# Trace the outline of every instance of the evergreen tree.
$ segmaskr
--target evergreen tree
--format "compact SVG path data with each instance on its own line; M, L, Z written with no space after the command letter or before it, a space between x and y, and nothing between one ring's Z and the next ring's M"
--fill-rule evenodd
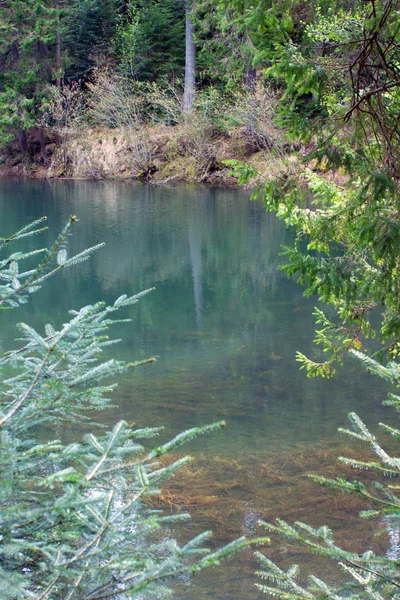
M38 97L46 84L53 79L55 63L55 46L57 27L57 11L51 0L10 0L1 4L0 11L0 21L2 29L2 38L0 42L0 132L4 141L8 141L17 133L21 150L25 155L28 151L26 135L26 130L35 125Z
M115 39L116 55L119 62L119 69L126 74L133 76L142 81L152 81L167 80L171 82L175 79L182 78L185 61L185 16L183 3L175 0L152 0L148 2L137 0L130 3L122 16L117 27Z
M397 105L400 98L400 82L395 75L399 58L396 2L355 3L351 14L338 8L335 13L316 6L314 22L303 29L301 44L294 42L299 32L282 27L269 15L276 56L267 73L285 85L280 110L280 120L293 138L307 142L312 149L305 159L316 161L314 170L305 168L296 177L286 176L280 181L267 181L263 193L265 206L298 230L294 247L286 250L289 260L286 271L305 285L307 294L316 294L335 307L337 318L327 317L321 309L316 310L317 322L321 325L316 338L329 358L316 363L299 354L299 358L310 374L330 375L345 353L352 348L368 352L365 337L379 335L383 345L377 357L394 359L398 356L399 318L400 311L398 285L399 222L397 215L399 196L397 169L398 139L399 133ZM328 179L323 172L340 169L344 183L339 185ZM374 67L380 59L383 65L378 69Z
M336 543L332 531L326 526L315 528L299 521L292 525L279 518L274 524L261 521L260 524L272 533L277 533L292 541L301 544L313 553L327 557L336 562L343 572L342 582L338 583L327 582L314 574L308 577L307 583L300 575L298 565L293 565L286 571L259 552L255 553L261 568L256 574L264 581L255 585L265 594L288 600L321 600L329 598L336 600L381 600L399 597L399 561L398 552L379 555L369 550L361 554L347 550ZM315 482L349 493L356 493L366 501L368 508L359 515L363 518L380 518L388 533L397 536L400 526L400 508L399 485L395 482L400 476L400 466L399 459L388 452L355 413L350 413L349 418L352 428L343 432L364 443L369 449L372 456L371 460L359 460L347 457L339 457L341 462L356 469L369 470L376 474L380 480L369 486L357 480L349 481L342 478L331 479L313 475ZM391 362L385 367L361 353L353 351L354 355L363 362L368 370L399 388L399 364ZM382 430L400 440L400 429L381 423ZM387 403L400 410L400 395L390 394ZM382 475L390 478L390 483L382 482Z
M350 351L371 371L398 388L399 384L399 222L398 154L399 150L398 103L400 99L398 1L372 1L346 4L321 2L312 6L312 20L301 28L279 26L276 10L265 18L273 45L265 48L264 56L271 64L266 73L284 88L279 117L293 139L307 141L312 150L305 159L313 168L303 169L298 177L283 176L279 182L268 181L262 191L267 210L273 210L298 232L293 246L284 250L290 260L284 270L305 286L307 295L317 294L335 310L328 315L320 308L316 309L317 322L320 326L316 340L328 355L327 360L313 361L298 352L298 358L309 375L331 376L344 355ZM267 594L287 599L382 599L399 597L398 556L377 555L369 551L361 555L346 550L335 543L332 533L327 527L313 528L303 523L290 524L280 519L275 524L263 523L265 527L305 546L312 551L336 561L344 572L343 583L330 583L313 574L305 585L299 577L296 564L285 571L263 555L257 554L262 570L257 573L265 581L257 586ZM313 477L317 482L362 496L370 505L361 517L381 517L388 532L399 530L400 504L396 482L378 483L370 487L359 481ZM355 413L349 415L352 428L345 432L368 445L376 457L368 462L341 456L341 461L356 468L372 470L380 476L399 477L399 460L384 448ZM366 338L378 334L383 348L373 358ZM322 173L340 168L341 184L334 183ZM297 6L295 2L287 10L284 23L295 22ZM387 403L399 409L399 395L391 394ZM398 428L382 424L384 430L399 439ZM245 178L251 175L251 168L241 170Z
M155 359L129 363L113 360L101 360L102 352L117 341L108 338L108 328L121 320L113 318L116 312L139 301L147 291L131 297L121 296L110 306L100 303L71 312L71 318L58 330L48 323L43 334L22 323L19 327L23 342L20 348L5 354L0 363L4 375L0 416L0 495L2 507L0 552L2 585L1 599L31 599L98 600L105 598L142 598L144 593L165 593L165 582L173 576L200 571L246 546L248 542L241 538L212 552L203 546L210 534L205 532L181 547L162 530L163 525L186 519L187 515L165 516L148 508L146 497L157 494L158 484L188 462L188 457L165 460L164 456L198 435L218 429L223 423L187 430L168 442L146 450L141 441L160 435L160 430L152 428L136 430L121 420L111 431L87 434L81 443L64 444L51 436L70 423L96 426L86 413L107 406L115 384L108 382L116 375ZM98 246L68 258L67 235L77 218L72 218L49 250L6 252L10 246L42 231L43 220L36 221L10 237L0 239L0 309L17 308L51 276L58 271L87 259ZM23 263L41 254L43 259L35 269L23 270Z
M119 4L118 0L74 0L71 4L68 18L66 19L65 46L68 53L70 62L65 74L67 80L85 79L89 77L94 66L110 59L112 52L112 40L116 30Z

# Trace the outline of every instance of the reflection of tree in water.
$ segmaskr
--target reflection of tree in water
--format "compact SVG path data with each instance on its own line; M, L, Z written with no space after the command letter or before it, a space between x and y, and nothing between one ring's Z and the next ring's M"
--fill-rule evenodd
M134 377L136 393L133 401L131 379L119 388L123 409L135 420L134 412L179 428L187 426L190 413L200 423L213 418L216 410L221 417L228 415L243 446L249 438L263 444L265 438L293 440L295 436L318 438L331 435L346 420L347 404L356 409L354 398L361 398L365 377L353 376L329 383L329 394L325 382L308 380L299 372L294 357L295 350L307 351L311 344L313 322L310 316L310 301L302 298L301 291L278 270L280 245L290 242L290 234L274 215L266 215L262 204L248 201L248 194L235 190L184 187L162 188L137 184L78 182L28 182L8 189L4 182L0 217L7 233L15 230L25 221L47 213L51 230L43 241L48 246L70 213L77 214L81 220L69 242L72 253L103 240L107 246L93 257L92 264L86 263L61 276L57 285L46 286L27 307L29 322L43 326L53 313L58 320L65 320L66 311L104 298L110 302L122 293L132 293L154 285L158 289L130 311L133 324L121 326L115 333L125 340L117 352L130 358L140 358L151 353L161 357L156 367L137 372ZM374 416L373 399L367 410ZM9 202L11 191L16 201Z
M191 266L190 245L196 232L200 253L206 252L205 272L219 267L222 280L229 280L234 291L251 278L264 288L273 286L276 279L282 276L274 270L278 261L276 250L286 237L284 226L265 215L263 207L248 201L245 193L212 189L158 188L109 182L102 183L84 182L32 182L33 190L28 186L19 200L11 205L5 191L3 200L7 205L7 214L2 222L7 230L11 230L24 219L48 213L51 231L48 235L49 242L59 227L71 213L77 214L81 221L69 243L73 252L104 239L108 247L94 258L95 275L107 292L115 286L137 285L139 279L146 285L156 284L169 279L174 280L187 276L186 269ZM91 266L81 265L87 275ZM79 279L83 273L75 273L73 277Z
M215 524L218 535L233 537L253 528L257 514L269 520L277 516L311 522L315 505L327 507L320 522L328 522L333 514L344 532L350 522L336 499L327 503L325 494L304 478L307 470L327 472L328 461L323 458L323 447L329 456L329 467L334 464L336 427L344 424L350 407L364 418L366 424L382 420L379 383L356 369L333 381L309 380L299 371L294 356L295 350L310 351L313 327L309 300L302 298L301 291L278 270L280 245L290 243L290 234L273 215L266 215L262 204L249 202L245 192L204 188L160 188L118 183L66 182L2 182L0 188L0 235L12 233L28 221L47 213L51 230L41 241L48 247L70 214L77 214L81 220L69 242L71 254L104 240L107 246L86 263L66 272L36 295L17 318L42 328L47 321L65 322L67 310L103 299L111 301L123 293L133 293L154 285L158 289L131 310L132 325L121 325L115 334L125 340L115 352L130 359L156 354L161 355L157 366L137 371L122 381L116 395L118 407L104 418L113 423L118 417L137 422L138 426L166 425L166 437L193 425L224 417L228 423L227 431L196 444L206 454L196 464L197 473L173 480L176 487L165 491L172 506L190 509L200 530ZM15 337L11 319L2 332L2 339ZM393 531L393 552L397 552L398 531ZM307 445L307 453L301 452L301 444ZM182 497L190 505L181 507ZM345 496L346 507L351 497Z
M202 251L201 236L202 230L198 226L198 222L195 217L197 216L192 210L189 217L188 235L190 252L190 258L192 266L192 271L194 294L196 321L197 328L200 329L202 320L203 308L202 275ZM195 207L201 206L198 202Z

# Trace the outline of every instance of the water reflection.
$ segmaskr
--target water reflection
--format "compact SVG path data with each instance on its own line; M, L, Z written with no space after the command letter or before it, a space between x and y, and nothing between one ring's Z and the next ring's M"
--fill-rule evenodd
M107 246L87 262L61 274L34 297L31 303L2 324L2 343L8 348L15 336L14 323L23 319L41 330L48 320L59 326L66 318L67 310L103 299L110 302L123 293L131 294L155 285L157 289L129 312L133 323L115 328L115 335L124 339L117 353L123 358L138 359L154 354L160 357L156 365L139 370L122 380L115 397L117 407L101 417L110 424L121 418L143 425L165 426L166 437L191 426L225 418L229 426L221 434L199 440L188 449L198 457L195 465L163 490L164 506L171 510L190 509L195 518L186 535L213 527L221 541L254 531L258 517L307 520L316 525L332 520L343 539L350 525L355 527L354 541L361 546L366 542L370 524L359 525L355 517L360 503L318 489L305 478L306 473L331 469L342 442L335 430L345 423L348 410L356 410L368 425L384 419L381 385L355 365L349 365L345 373L333 381L309 380L298 370L294 351L312 352L313 322L311 314L314 301L302 297L301 290L280 272L279 246L290 243L292 233L242 191L204 188L156 188L133 183L45 182L0 182L0 222L2 235L7 235L29 221L47 214L50 229L43 243L49 246L71 213L81 219L68 243L71 254L104 240ZM252 573L254 566L248 555L221 572L195 580L190 592L191 598L255 598ZM295 550L280 542L273 546L273 556L299 560ZM73 429L59 434L74 436L82 433Z

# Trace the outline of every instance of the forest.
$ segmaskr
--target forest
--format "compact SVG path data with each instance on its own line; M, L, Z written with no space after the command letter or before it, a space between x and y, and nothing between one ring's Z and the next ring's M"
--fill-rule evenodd
M37 1L1 3L2 39L0 49L0 126L2 150L0 165L2 174L44 177L80 177L92 179L129 178L160 182L180 180L217 183L232 183L226 160L245 159L257 169L283 171L297 159L296 147L285 138L279 118L279 103L286 86L282 77L269 71L278 58L279 47L286 44L292 34L305 40L310 36L309 24L320 19L317 6L306 2L278 5L204 1L191 4L176 0L137 2L117 0ZM312 87L304 80L300 103L303 119L312 115L317 103ZM347 10L345 3L339 3L342 10Z
M222 544L209 543L210 531L205 531L180 544L175 533L188 518L191 482L180 490L185 511L166 505L170 482L186 476L190 458L182 454L181 445L226 428L225 420L191 427L160 443L161 427L139 427L124 418L110 427L98 424L97 411L110 408L117 380L157 360L155 356L119 361L109 351L118 340L109 336L109 328L127 327L126 311L144 304L153 288L73 309L62 326L46 324L43 334L27 323L18 323L18 347L1 353L0 414L0 551L0 600L80 600L160 598L175 592L174 585L203 570L222 565L233 554L253 550L254 597L277 597L286 600L386 600L400 598L400 511L397 413L400 409L400 87L400 0L196 0L1 0L0 9L0 175L49 179L137 180L147 186L181 181L241 185L289 228L290 238L283 248L283 270L316 305L314 347L308 355L295 347L297 364L307 378L340 379L352 358L364 369L365 377L381 378L389 392L383 403L392 423L375 422L373 431L354 411L349 413L350 428L340 430L363 448L358 457L339 456L342 473L308 474L316 488L328 487L350 506L356 496L362 504L359 519L371 520L382 551L352 549L351 531L338 542L328 525L313 526L285 515L271 522L261 517L244 535ZM2 319L32 303L31 295L53 284L64 270L79 269L102 249L102 240L70 253L70 238L79 221L72 214L51 245L35 244L46 231L46 217L36 218L0 240L0 307ZM196 226L209 217L200 212L191 219L189 242L198 329L205 311L200 280L205 259L222 281L217 247L202 252ZM275 277L259 258L264 270L235 281L234 266L228 273L236 288L216 286L209 292L234 305L246 288L258 289L268 282L272 305ZM308 575L269 550L281 535L294 558L296 545L336 568ZM225 241L230 255L253 256L239 225ZM165 255L168 231L184 225L185 203L181 204L178 224L159 216L162 234L156 252ZM86 433L82 440L64 441L63 431L72 424ZM270 353L264 375L272 380L280 356ZM257 312L248 328L257 331L264 309L257 296ZM183 235L168 247L172 257L183 240ZM139 256L145 262L150 249L144 240ZM146 312L140 326L147 331L151 318ZM177 267L172 259L164 278ZM110 263L109 278L119 269ZM265 239L259 248L269 253ZM120 247L114 246L116 266ZM249 222L256 232L257 217Z

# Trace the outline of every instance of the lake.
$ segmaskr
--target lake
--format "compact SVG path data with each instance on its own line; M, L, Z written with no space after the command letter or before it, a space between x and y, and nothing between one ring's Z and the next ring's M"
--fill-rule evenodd
M0 235L5 236L44 214L48 217L49 232L28 243L49 246L72 213L80 219L68 241L70 255L103 241L107 244L87 262L60 273L33 296L29 304L2 320L1 350L15 346L15 323L24 320L41 331L48 321L58 327L67 317L67 311L101 299L112 302L123 293L132 294L154 286L155 290L127 313L133 322L115 327L115 336L124 339L113 351L118 358L133 360L157 355L158 361L122 378L114 399L117 406L101 415L102 422L111 425L121 418L140 426L165 426L165 440L184 429L224 418L228 426L220 432L200 439L185 448L195 459L187 471L175 477L165 488L160 506L168 511L190 510L193 522L176 533L181 541L205 529L214 529L216 543L223 543L241 535L263 534L256 520L280 517L289 521L302 520L314 525L328 524L336 533L336 541L344 543L351 529L351 550L386 549L386 537L373 538L377 523L359 522L357 512L366 506L354 497L321 488L305 477L309 473L324 473L330 476L346 472L336 461L338 454L360 456L362 450L336 429L347 424L346 414L353 409L372 427L381 420L390 420L390 412L380 405L385 396L384 387L350 358L333 380L307 379L295 359L296 350L313 356L314 323L312 313L316 300L303 297L302 290L279 270L281 245L290 244L294 236L273 214L266 214L261 202L250 202L248 191L200 187L150 187L138 183L55 181L1 181L0 186ZM254 587L256 566L250 552L229 560L225 566L176 583L176 598L247 600L261 597ZM265 551L284 566L295 562L323 577L337 577L329 565L278 538ZM82 436L82 431L73 427L58 434L66 441Z

